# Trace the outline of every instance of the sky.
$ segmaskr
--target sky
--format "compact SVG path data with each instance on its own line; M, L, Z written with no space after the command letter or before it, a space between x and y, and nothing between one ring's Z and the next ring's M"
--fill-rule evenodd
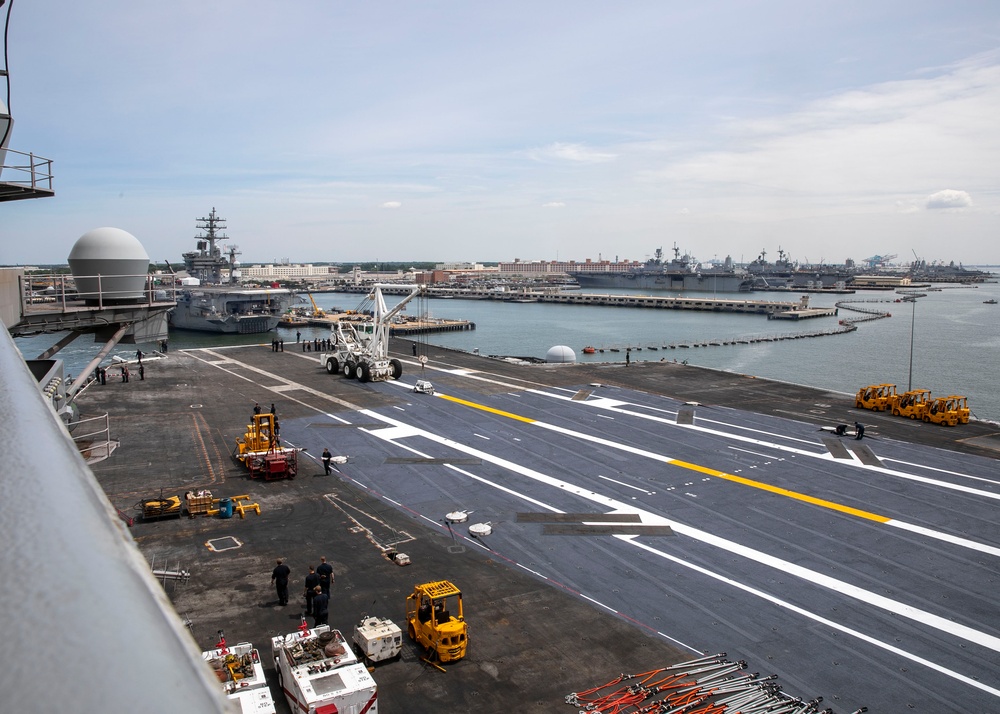
M195 247L196 221L216 208L245 263L287 259L293 262L581 260L591 258L643 260L674 245L701 260L775 258L780 247L796 261L836 263L876 256L1000 265L1000 2L982 1L639 0L621 3L586 0L370 2L332 0L242 1L13 0L7 49L13 129L9 148L53 159L55 198L4 203L0 209L0 264L64 263L76 239L93 228L112 225L136 235L154 262L175 261Z

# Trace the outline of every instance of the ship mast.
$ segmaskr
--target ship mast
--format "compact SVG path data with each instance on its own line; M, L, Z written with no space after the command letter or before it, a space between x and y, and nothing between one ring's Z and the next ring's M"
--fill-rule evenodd
M214 206L208 217L197 218L197 228L203 232L196 236L197 250L183 254L188 274L208 284L222 284L222 270L227 267L231 269L239 252L236 246L230 247L228 260L223 254L221 248L216 245L217 241L226 240L230 237L222 232L226 228L225 219L219 217ZM230 281L235 280L230 269Z

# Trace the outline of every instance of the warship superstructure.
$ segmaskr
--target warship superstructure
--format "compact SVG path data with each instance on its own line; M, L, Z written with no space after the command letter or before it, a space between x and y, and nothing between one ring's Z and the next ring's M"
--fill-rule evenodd
M183 254L187 277L181 278L176 307L170 314L169 320L171 328L208 332L247 334L269 332L277 327L283 315L294 301L294 294L288 289L274 287L246 288L241 286L237 247L233 245L224 253L216 242L230 238L222 232L225 228L225 219L219 217L214 207L208 217L199 218L197 226L202 233L196 236L197 249Z
M728 293L749 292L752 288L752 280L746 272L735 267L729 257L722 266L703 266L688 254L682 255L676 244L673 248L674 256L670 261L664 260L662 247L656 250L654 257L642 264L624 266L618 263L598 263L589 268L566 271L583 287L676 291L674 292L693 291Z

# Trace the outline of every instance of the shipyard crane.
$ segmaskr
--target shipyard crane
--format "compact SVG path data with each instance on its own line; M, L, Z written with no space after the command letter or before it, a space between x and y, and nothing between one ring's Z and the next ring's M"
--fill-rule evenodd
M898 257L896 254L890 254L888 255L876 255L863 259L863 262L867 265L869 269L874 269L883 267L892 260Z

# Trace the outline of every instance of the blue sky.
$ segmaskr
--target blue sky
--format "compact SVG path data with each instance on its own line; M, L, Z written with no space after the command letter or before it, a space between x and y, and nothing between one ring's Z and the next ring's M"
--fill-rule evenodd
M837 262L876 255L1000 264L1000 2L657 1L343 2L331 0L174 2L14 0L8 48L14 128L9 148L54 159L56 198L3 204L0 216L0 264L64 262L77 237L105 224L132 232L157 262L194 248L195 220L216 207L247 262L287 258L293 261L469 261L608 258L641 259L674 243L703 261L730 255L739 262L782 247L798 260Z

